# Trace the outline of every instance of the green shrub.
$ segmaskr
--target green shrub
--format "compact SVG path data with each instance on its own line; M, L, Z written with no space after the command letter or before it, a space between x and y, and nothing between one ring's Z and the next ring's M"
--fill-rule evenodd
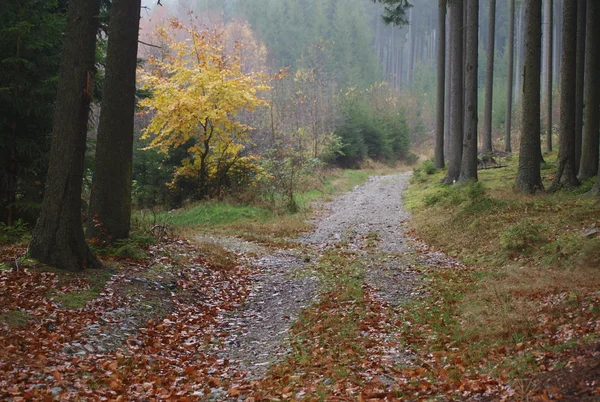
M541 232L541 226L533 223L526 219L523 223L511 226L500 234L500 244L503 249L509 251L523 251L543 241L544 238Z
M427 181L427 175L433 175L436 171L432 160L427 160L417 167L413 169L413 175L410 180L411 184L418 183L423 183Z

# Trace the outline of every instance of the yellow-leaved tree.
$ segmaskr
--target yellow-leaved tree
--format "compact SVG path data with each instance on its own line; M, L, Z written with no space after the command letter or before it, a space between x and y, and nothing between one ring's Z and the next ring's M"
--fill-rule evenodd
M267 102L260 96L260 92L269 89L260 73L255 73L242 68L243 62L241 58L243 47L242 41L227 44L222 29L199 29L194 26L187 26L172 18L169 28L160 26L157 33L162 43L167 44L169 50L161 56L148 59L148 68L140 73L144 89L152 94L140 103L153 117L143 136L152 139L149 147L155 147L164 152L186 146L189 156L177 170L172 185L182 178L198 183L199 196L207 196L211 185L219 187L230 171L245 168L256 173L259 169L253 156L243 156L243 150L248 141L248 126L235 118L242 110L251 111L260 106L266 106Z

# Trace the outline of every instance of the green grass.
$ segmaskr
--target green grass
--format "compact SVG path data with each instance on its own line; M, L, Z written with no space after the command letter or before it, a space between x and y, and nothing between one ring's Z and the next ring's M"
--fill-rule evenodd
M280 235L282 227L275 230L268 230L269 226L273 227L278 226L277 222L287 220L292 228L303 226L288 217L295 214L271 210L266 207L254 205L245 205L223 201L203 201L182 209L159 213L152 215L139 213L133 218L144 226L148 226L152 224L167 225L172 228L179 229L241 231L250 234L263 232L258 226L267 227L266 234ZM307 185L307 189L297 194L297 202L300 208L300 221L304 220L312 202L322 199L327 199L337 194L351 190L355 186L362 184L372 175L386 173L384 170L333 170L323 172L321 176L312 178Z
M430 283L443 302L430 309L434 314L413 313L415 321L430 325L440 339L464 350L470 364L477 366L496 348L506 345L509 349L523 343L534 351L544 344L547 334L540 331L540 313L548 314L558 322L575 324L582 319L573 303L580 300L593 300L600 284L600 238L585 238L580 235L587 229L600 226L600 203L584 195L591 187L593 181L587 181L577 189L531 195L520 194L514 188L518 158L514 156L505 167L478 171L479 182L451 186L440 184L446 171L430 171L426 166L417 170L405 195L405 203L413 215L412 224L418 236L430 244L457 258L472 268L451 278L446 270L433 270ZM532 374L537 368L526 352L505 356L494 370L504 369L516 379ZM556 154L545 155L546 163L541 171L544 184L548 189L556 171ZM554 304L543 302L547 296L562 300ZM428 303L419 301L416 307L426 308Z
M88 302L97 298L104 289L106 284L113 274L113 269L102 269L86 270L82 272L75 273L58 270L50 269L53 272L57 273L59 280L57 286L58 288L63 283L68 283L76 277L80 278L84 277L90 285L87 289L64 293L59 293L52 291L49 295L63 307L69 309L79 309L84 307Z
M259 222L265 222L270 216L269 211L265 208L229 204L221 202L211 201L196 204L188 208L174 211L158 213L156 218L157 222L163 222L173 226L184 227L198 226L211 227L219 226L246 221Z
M24 312L17 310L11 310L4 313L0 314L0 322L7 325L12 328L14 328L28 325L32 317L28 314Z

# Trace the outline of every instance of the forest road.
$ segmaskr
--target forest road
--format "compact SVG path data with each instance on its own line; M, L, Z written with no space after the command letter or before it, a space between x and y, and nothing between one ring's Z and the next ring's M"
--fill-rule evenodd
M405 222L409 219L409 213L404 209L402 195L412 173L405 172L391 175L370 177L366 183L324 204L312 222L314 228L293 241L298 242L298 247L290 250L268 250L252 244L254 256L247 261L256 268L251 292L241 309L223 316L223 324L230 334L218 354L245 373L247 379L260 378L272 364L282 359L289 351L289 330L301 311L319 299L318 275L310 268L320 257L333 248L356 252L365 268L365 282L381 300L393 305L401 303L419 293L416 285L421 279L411 267L415 262L414 246L407 239ZM246 250L252 246L248 241L228 239L213 239L221 245L237 251ZM433 261L437 256L424 254Z

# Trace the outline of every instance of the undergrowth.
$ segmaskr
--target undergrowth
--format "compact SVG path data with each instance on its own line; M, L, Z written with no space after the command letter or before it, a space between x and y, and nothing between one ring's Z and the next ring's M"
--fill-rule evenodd
M600 297L600 237L582 236L585 232L600 227L600 204L584 195L592 181L575 190L562 190L554 194L522 195L513 189L516 172L516 157L506 167L479 171L479 182L452 186L440 184L445 171L429 172L427 166L416 170L405 196L406 203L413 214L412 224L417 235L429 244L457 258L472 268L449 271L428 270L435 300L420 301L409 313L411 319L433 327L435 341L426 347L443 349L451 345L464 353L466 370L497 375L508 375L517 386L536 372L558 368L584 345L600 342L600 337L592 330L600 318L600 312L593 308ZM545 186L549 186L555 170L555 155L546 155L546 167L542 172ZM540 364L540 354L545 354L544 364Z

